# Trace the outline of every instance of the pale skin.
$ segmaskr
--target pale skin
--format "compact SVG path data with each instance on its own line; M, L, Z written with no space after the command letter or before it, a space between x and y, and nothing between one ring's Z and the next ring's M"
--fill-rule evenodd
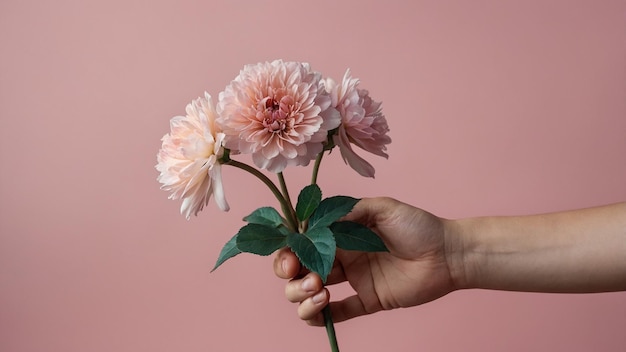
M534 292L579 293L626 291L626 202L578 210L528 216L506 217L485 217L454 220L441 218L423 210L390 198L368 198L360 201L345 219L365 224L378 234L388 247L389 252L369 253L337 250L335 264L325 284L330 285L346 281L355 289L356 294L341 301L330 302L333 320L338 322L383 310L415 306L437 299L453 291L472 288ZM330 295L318 275L308 272L302 268L296 256L288 249L282 249L275 255L274 270L278 277L289 280L285 289L286 299L298 304L298 316L312 325L323 325L321 310L329 303Z

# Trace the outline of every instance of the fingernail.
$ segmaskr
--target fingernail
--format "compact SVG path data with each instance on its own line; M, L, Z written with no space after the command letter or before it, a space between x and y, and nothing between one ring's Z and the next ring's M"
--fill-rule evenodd
M314 289L313 285L314 286L313 280L310 278L308 277L304 279L301 285L301 287L303 290L308 292L313 290Z
M287 260L285 259L283 259L281 263L281 268L286 275L287 273Z
M326 292L327 291L323 290L321 292L313 296L312 299L313 303L317 304L321 303L325 301Z

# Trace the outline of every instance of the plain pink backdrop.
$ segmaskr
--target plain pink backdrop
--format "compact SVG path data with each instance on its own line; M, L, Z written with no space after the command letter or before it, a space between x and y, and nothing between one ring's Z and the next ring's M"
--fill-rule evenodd
M338 155L325 159L320 176L324 193L360 196L390 195L448 217L538 213L626 200L626 1L253 1L203 1L79 0L37 1L2 0L0 12L0 350L8 352L262 351L324 351L328 349L324 329L308 327L296 317L296 307L283 298L283 282L273 276L270 257L240 256L209 274L221 247L242 224L241 217L261 205L275 205L270 193L256 180L234 168L224 170L226 194L233 210L221 214L213 203L196 218L186 221L156 182L156 154L171 117L183 113L186 103L206 91L216 96L245 64L277 58L310 62L315 69L339 79L348 67L383 105L391 128L390 159L368 157L378 170L376 180L361 178L342 163ZM626 294L554 295L469 290L452 294L420 307L376 314L336 325L342 351L625 351ZM287 170L286 177L295 192L306 183L308 170ZM336 298L350 293L346 287L332 291Z

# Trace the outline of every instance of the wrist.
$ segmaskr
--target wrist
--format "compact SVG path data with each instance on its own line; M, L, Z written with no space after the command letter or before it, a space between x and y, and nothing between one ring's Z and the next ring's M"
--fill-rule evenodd
M452 290L458 290L472 288L468 267L466 245L467 239L464 235L464 220L458 220L442 219L444 231L444 246L445 256L449 272L453 287Z

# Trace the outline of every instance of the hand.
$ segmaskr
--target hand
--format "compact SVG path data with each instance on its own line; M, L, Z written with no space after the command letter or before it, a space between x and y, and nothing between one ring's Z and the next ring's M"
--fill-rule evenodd
M390 198L372 198L361 200L344 219L361 223L369 227L380 236L388 248L390 252L369 253L337 249L335 263L327 281L328 285L348 281L357 294L341 301L330 303L333 320L338 322L383 310L414 306L434 300L452 291L455 287L447 261L444 225L446 221L427 212ZM274 264L275 275L285 279L292 279L286 284L285 295L290 302L299 302L298 315L312 325L323 325L321 310L329 303L329 292L322 284L320 277L303 269L297 258L287 247L277 253Z

